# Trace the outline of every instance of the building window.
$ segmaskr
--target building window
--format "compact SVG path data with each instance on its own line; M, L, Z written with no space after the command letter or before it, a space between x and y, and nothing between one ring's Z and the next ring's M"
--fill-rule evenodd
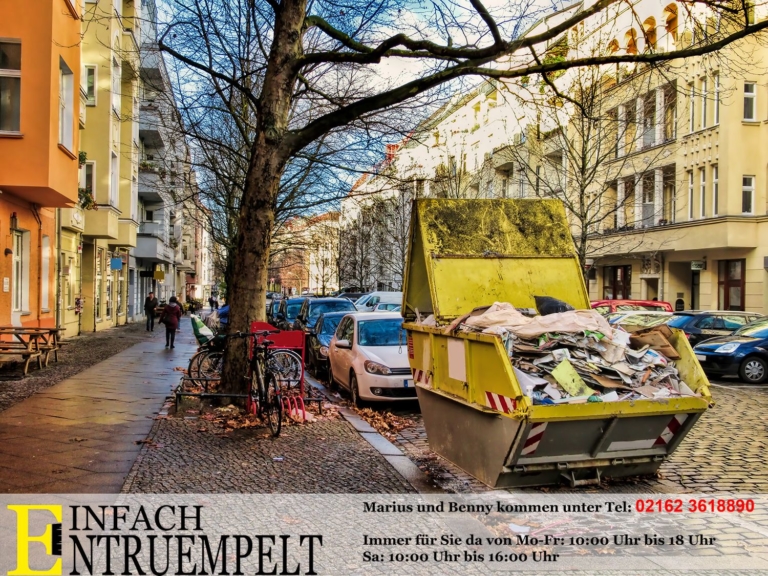
M693 200L694 192L693 171L688 171L688 220L693 220Z
M704 168L699 169L700 175L700 218L706 218L706 169Z
M524 167L521 165L518 171L518 198L525 198L525 178Z
M745 279L745 260L722 260L718 262L718 296L719 300L718 305L719 309L724 310L744 311Z
M700 123L702 129L707 127L707 109L708 87L708 83L706 78L701 80L701 125Z
M631 265L625 266L608 266L604 267L604 282L603 299L631 299Z
M111 154L110 195L110 204L115 207L118 207L119 197L119 166L118 157L114 152Z
M500 194L502 198L507 198L508 179L505 177L506 178L502 178Z
M121 73L120 66L116 59L113 59L112 68L112 106L115 113L119 116L121 101Z
M97 81L97 67L94 65L85 65L85 85L87 105L94 106L97 104L97 93L96 89Z
M755 180L755 176L744 176L742 184L742 213L747 214L752 214L754 210L754 202Z
M712 185L713 189L713 193L712 197L713 201L712 208L713 206L713 216L718 216L719 210L719 169L717 165L712 166L712 172L713 180Z
M13 286L12 301L13 311L21 313L23 306L24 266L23 233L14 231L13 234Z
M756 83L749 82L744 84L743 120L748 121L756 121Z
M124 279L122 270L118 271L117 294L116 293L117 305L117 316L122 315L124 311L123 308L123 295Z
M101 312L102 295L103 281L104 257L104 250L98 247L97 252L96 266L95 283L95 300L94 304L95 308L95 315L97 320L101 320L102 315Z
M49 281L50 265L50 237L46 235L42 235L41 250L42 251L41 258L41 311L44 312L50 309L49 305L50 287Z
M74 75L63 59L60 59L60 66L59 107L59 143L71 151L73 147L74 107Z
M95 162L86 162L83 167L81 177L81 187L85 189L93 196L95 179Z
M21 43L4 41L0 43L0 132L20 132L20 127L21 49Z
M720 95L720 90L719 73L714 76L714 125L718 125L719 123Z
M538 196L540 192L541 172L541 166L536 166L536 170L535 191L537 196Z
M106 307L106 311L105 315L108 320L112 317L113 296L112 292L113 286L113 279L111 269L106 276L106 296L105 301Z
M693 133L695 130L695 89L692 83L690 86L689 102L690 108L690 119L689 132Z

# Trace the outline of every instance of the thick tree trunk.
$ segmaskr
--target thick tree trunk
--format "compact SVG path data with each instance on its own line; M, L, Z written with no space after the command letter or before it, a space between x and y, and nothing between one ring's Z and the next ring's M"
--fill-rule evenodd
M248 332L252 321L265 319L270 236L274 223L274 203L283 167L277 158L277 151L265 146L261 153L256 153L256 159L243 196L237 246L231 257L231 264L227 280L227 301L230 306L228 333ZM221 392L228 393L246 393L249 384L245 378L248 370L248 339L229 339L225 353Z
M242 198L237 240L230 273L228 279L229 333L248 332L252 321L265 319L266 295L271 232L274 225L274 213L280 180L292 150L285 142L293 91L297 76L296 62L302 55L302 32L306 8L306 0L283 0L276 12L275 30L262 92L259 99L258 128L250 154L250 162ZM248 370L248 339L230 339L226 348L220 392L242 394L247 392L249 383L245 377Z

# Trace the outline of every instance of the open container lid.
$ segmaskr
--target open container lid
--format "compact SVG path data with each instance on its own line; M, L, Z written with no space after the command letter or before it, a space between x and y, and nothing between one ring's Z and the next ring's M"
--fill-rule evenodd
M413 320L416 308L423 317L433 313L439 324L447 323L477 307L489 305L496 301L508 302L518 308L535 308L534 296L550 296L566 302L578 310L590 308L588 294L562 202L552 199L419 199L413 201L406 272L403 291L403 316L408 320Z

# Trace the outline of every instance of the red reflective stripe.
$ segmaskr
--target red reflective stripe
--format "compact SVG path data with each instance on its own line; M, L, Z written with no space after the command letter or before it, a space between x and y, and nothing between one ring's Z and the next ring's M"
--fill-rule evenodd
M496 404L495 399L493 394L489 392L486 392L486 396L488 401L491 408L495 410L499 410Z

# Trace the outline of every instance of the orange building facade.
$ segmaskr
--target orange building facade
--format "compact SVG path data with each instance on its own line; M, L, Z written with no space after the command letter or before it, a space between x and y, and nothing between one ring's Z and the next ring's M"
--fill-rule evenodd
M77 5L69 0L0 0L0 145L0 325L33 326L55 326L58 290L57 219L62 212L55 209L73 207L78 201L78 173L80 82L80 16Z

